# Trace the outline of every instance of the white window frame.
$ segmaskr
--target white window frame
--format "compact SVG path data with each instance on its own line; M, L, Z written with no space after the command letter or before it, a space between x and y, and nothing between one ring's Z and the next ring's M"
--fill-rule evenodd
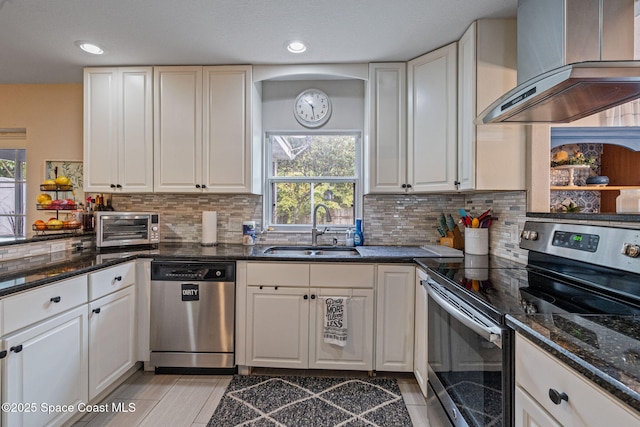
M283 232L310 232L313 224L274 224L271 217L273 201L271 187L274 182L310 182L323 183L332 182L339 183L355 181L354 204L354 218L362 218L363 206L362 173L363 156L362 131L358 130L303 130L299 131L268 131L264 133L263 144L265 154L264 159L263 217L264 219L263 230ZM306 177L275 177L271 175L272 150L270 144L271 135L302 135L351 135L356 137L355 148L356 153L355 160L355 177L310 178ZM329 230L342 231L355 227L355 224L343 224L334 226L329 225Z
M0 150L17 152L18 151L22 151L22 155L16 155L13 159L16 163L16 176L14 180L8 180L4 182L12 183L14 190L14 203L15 211L12 213L0 213L0 217L7 218L13 218L14 224L14 235L0 235L0 239L4 240L16 238L26 237L27 228L26 223L26 207L25 203L26 197L26 176L22 176L22 168L23 164L26 164L26 148L0 148ZM23 161L18 160L23 157Z

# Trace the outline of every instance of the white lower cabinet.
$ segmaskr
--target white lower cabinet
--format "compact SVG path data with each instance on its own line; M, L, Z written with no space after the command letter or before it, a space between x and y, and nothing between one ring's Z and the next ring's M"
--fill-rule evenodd
M640 425L640 414L616 400L605 391L586 380L579 374L519 334L516 334L516 375L515 426L578 426L582 427L613 426L628 427ZM557 404L552 399L552 394L556 399Z
M301 288L254 286L248 286L247 291L247 350L248 358L247 363L251 366L261 367L294 368L302 369L308 367L308 327L309 323L308 306L309 291L307 287Z
M86 304L5 337L3 343L8 352L2 363L2 391L3 403L16 404L34 404L29 411L2 411L2 425L11 427L26 426L58 426L74 415L78 404L88 401L87 382L88 371L87 366L87 308Z
M136 323L135 319L136 309L135 286L131 286L89 303L89 399L91 400L104 390L134 365L136 361Z
M555 420L528 394L521 387L516 387L515 392L515 425L522 427L561 427L561 425Z
M238 332L238 340L246 344L246 366L303 369L373 370L374 298L374 266L359 264L348 265L342 264L262 263L246 263L246 277L238 280L238 292L246 292L246 332ZM324 342L324 307L325 297L347 297L347 342L344 347Z
M375 370L382 371L412 372L414 368L414 353L415 267L411 265L399 265L377 265L376 333L376 359Z
M131 262L85 274L3 298L0 302L0 322L3 335L0 344L0 380L3 404L15 405L16 410L2 411L2 425L11 427L30 426L59 426L78 416L79 405L88 403L123 376L137 361L137 337L135 271L135 263ZM94 300L88 303L90 294Z
M303 369L327 369L372 370L373 328L373 290L332 288L328 289L292 288L286 287L248 286L247 291L247 344L248 362L249 366ZM324 314L323 303L326 296L348 297L347 322L348 338L345 347L324 343Z
M309 369L321 369L372 370L373 361L374 303L374 289L333 289L319 288L311 291L309 337ZM327 297L347 297L347 340L344 347L324 342L324 322L325 316L324 305Z
M423 395L427 396L428 379L427 372L427 348L428 344L427 333L428 330L427 325L427 288L422 285L422 281L427 281L427 274L418 268L416 272L415 289L415 317L414 340L414 375Z

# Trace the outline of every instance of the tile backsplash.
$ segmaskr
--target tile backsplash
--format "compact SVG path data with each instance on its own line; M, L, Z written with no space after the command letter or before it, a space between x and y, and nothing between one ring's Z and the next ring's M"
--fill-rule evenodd
M365 245L399 245L420 246L426 244L438 244L440 237L436 229L440 212L449 213L455 218L459 218L458 208L464 207L475 217L488 208L492 208L494 219L490 232L490 254L526 262L526 253L518 248L518 237L525 220L526 196L525 191L470 194L434 194L368 195L364 197L364 213L363 217ZM242 221L255 219L259 231L262 225L262 195L236 195L136 194L113 194L113 205L116 210L131 211L135 210L160 212L161 218L161 241L200 243L202 211L212 210L217 212L217 234L219 243L240 244L242 237ZM310 233L271 232L258 233L258 244L310 244ZM330 244L334 236L340 244L344 244L344 232L328 232L318 239L319 244Z

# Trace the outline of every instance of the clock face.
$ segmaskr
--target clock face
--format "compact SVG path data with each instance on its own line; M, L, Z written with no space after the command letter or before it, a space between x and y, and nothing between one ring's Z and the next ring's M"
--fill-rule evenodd
M299 94L296 99L294 105L294 115L299 123L306 127L319 127L327 122L331 115L331 103L327 94L317 89L307 89Z

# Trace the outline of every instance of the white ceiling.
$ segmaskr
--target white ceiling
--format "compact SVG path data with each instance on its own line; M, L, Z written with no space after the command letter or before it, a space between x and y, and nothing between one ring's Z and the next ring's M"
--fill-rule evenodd
M221 64L363 63L378 61L405 61L458 39L473 20L480 18L515 17L517 0L172 0L0 0L0 84L81 82L83 66ZM108 54L98 57L82 52L73 44L77 40L92 41L104 47ZM284 49L285 41L299 39L310 45L306 53L294 55Z

